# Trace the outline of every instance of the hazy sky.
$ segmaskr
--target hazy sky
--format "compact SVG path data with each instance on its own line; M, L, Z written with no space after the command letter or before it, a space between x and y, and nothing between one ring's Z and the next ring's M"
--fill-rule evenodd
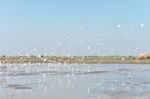
M60 55L112 55L116 54L121 55L136 55L141 52L146 52L150 51L150 45L149 47L150 37L150 5L150 0L0 0L0 54L12 55L23 54L39 54Z

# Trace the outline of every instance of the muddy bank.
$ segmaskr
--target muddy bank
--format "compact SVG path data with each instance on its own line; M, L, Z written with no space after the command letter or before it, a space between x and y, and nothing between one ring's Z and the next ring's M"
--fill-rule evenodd
M70 57L64 56L1 56L0 58L0 62L4 64L5 63L59 63L76 64L150 64L150 59L138 59L138 57L130 56L68 56Z

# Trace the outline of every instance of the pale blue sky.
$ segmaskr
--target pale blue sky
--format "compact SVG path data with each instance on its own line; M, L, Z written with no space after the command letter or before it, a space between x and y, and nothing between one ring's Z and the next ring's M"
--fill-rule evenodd
M150 45L149 47L150 38L150 12L150 0L0 0L0 54L12 55L16 55L19 53L24 54L42 54L46 53L50 55L112 55L116 54L119 55L137 55L138 53L150 51Z

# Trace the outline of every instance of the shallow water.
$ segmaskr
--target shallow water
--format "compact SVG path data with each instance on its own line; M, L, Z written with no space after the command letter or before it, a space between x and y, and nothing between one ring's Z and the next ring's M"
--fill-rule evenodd
M118 64L73 64L69 65L63 64L1 64L0 67L0 99L150 99L150 65L144 65Z

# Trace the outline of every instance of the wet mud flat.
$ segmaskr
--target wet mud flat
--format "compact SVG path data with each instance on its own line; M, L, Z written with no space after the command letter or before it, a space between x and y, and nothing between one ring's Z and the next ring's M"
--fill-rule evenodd
M0 59L0 63L5 64L9 63L11 64L16 63L14 64L19 63L50 63L57 64L61 63L68 64L150 64L150 60L149 58L145 59L138 59L138 57L132 56L44 56L40 55L42 56L1 56Z
M0 99L78 99L132 99L150 99L150 66L147 64L49 64L47 63L29 64L23 63L25 64L1 64L0 67Z

